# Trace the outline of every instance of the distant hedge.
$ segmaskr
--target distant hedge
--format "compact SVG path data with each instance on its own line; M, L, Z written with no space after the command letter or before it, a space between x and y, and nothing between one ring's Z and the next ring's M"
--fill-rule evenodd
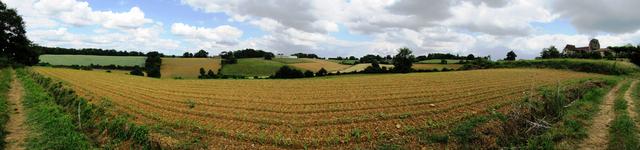
M638 67L632 64L626 62L618 61L597 60L581 59L543 59L541 60L531 60L509 61L501 61L495 62L484 60L480 60L472 61L464 65L461 69L463 70L478 69L501 68L540 68L563 69L576 71L581 72L597 73L611 75L625 75L640 71Z

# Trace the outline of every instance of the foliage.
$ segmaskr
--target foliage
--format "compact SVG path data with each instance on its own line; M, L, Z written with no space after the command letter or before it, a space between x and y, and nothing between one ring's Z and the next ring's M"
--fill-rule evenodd
M14 62L26 65L36 65L39 61L39 53L32 47L31 42L26 36L26 32L24 26L24 22L22 18L15 9L7 8L7 5L0 1L0 40L0 57L5 57Z
M559 52L555 46L550 46L549 48L545 48L542 50L540 58L545 59L557 58L561 58L562 56L560 52Z
M160 54L157 52L154 51L152 52L147 53L147 57L145 61L145 69L147 72L147 76L149 77L160 78L161 76L161 72L160 72L162 61Z
M185 58L190 58L194 57L194 54L189 52L184 52L186 53L183 53L182 57Z
M198 52L193 55L193 57L198 58L207 58L209 54L207 51L203 50L199 50Z
M320 59L320 57L315 54L310 54L300 53L296 53L291 55L292 56L296 56L298 58L311 58Z
M413 61L414 57L411 53L413 52L408 48L402 48L398 50L398 54L393 57L393 61L394 69L393 67L394 72L403 73L408 73L412 71L412 68L411 68Z
M636 64L634 65L640 66L640 52L635 52L631 54L629 58L631 63Z
M144 76L144 73L139 66L134 66L133 70L129 72L131 73L128 74L133 75L140 76Z
M516 60L517 54L516 56L515 52L511 51L510 50L507 54L506 58L504 59L508 61L512 61Z
M285 79L288 78L300 78L305 77L305 76L302 71L295 69L285 65L286 66L282 66L273 76L273 78Z
M323 68L321 68L316 74L316 76L326 76L328 72L326 72L328 71Z
M304 77L314 77L314 73L312 71L306 70L304 73Z

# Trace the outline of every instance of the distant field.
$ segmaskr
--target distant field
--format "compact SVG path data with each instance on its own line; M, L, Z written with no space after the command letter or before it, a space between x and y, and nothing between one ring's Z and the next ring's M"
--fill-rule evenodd
M291 65L297 68L308 70L315 72L319 71L321 68L325 68L328 72L339 71L351 67L350 65L345 65L325 60L317 59L312 59L304 58L300 60L304 60L308 62L304 63L300 63L292 64Z
M268 76L272 75L281 67L286 64L280 62L268 60L264 60L263 58L246 58L244 59L238 59L238 64L233 64L225 65L222 69L222 73L226 75L233 75L254 76Z
M461 65L463 64L413 64L412 68L418 70L429 70L436 69L440 70L444 68L453 69L457 69L463 66Z
M105 56L83 55L42 55L39 57L42 63L48 63L52 65L76 65L87 66L91 64L98 65L112 65L129 66L136 66L134 65L144 66L144 62L146 58L141 56Z
M306 59L290 58L273 58L272 61L280 62L286 64L304 63L306 63L313 62Z
M63 80L81 96L96 104L108 100L112 111L130 116L136 123L151 126L148 131L158 136L162 145L178 145L197 142L187 149L376 149L389 140L402 141L402 146L408 149L421 149L425 147L421 134L414 132L421 128L432 129L436 125L445 127L446 133L454 123L479 114L488 114L497 107L520 101L529 90L539 87L569 80L602 77L602 75L549 69L494 69L448 72L368 75L354 76L336 76L328 78L313 78L290 80L161 80L135 76L68 69L40 67L32 70L55 79ZM168 149L181 149L177 147Z
M371 63L359 63L361 64L357 64L345 69L344 69L339 72L343 73L347 73L356 71L357 72L362 71L369 66L371 66ZM387 69L390 69L394 67L393 65L387 64L380 64L380 67L387 67Z
M429 60L426 60L417 62L417 63L424 64L439 64L441 63L441 59L433 59ZM455 59L444 59L447 60L448 64L452 64L457 63L461 60Z
M328 59L330 60L326 60L329 61L341 64L350 65L356 65L354 64L358 61L356 60L334 60Z
M189 78L196 78L200 75L199 72L199 68L204 68L206 71L211 70L216 73L220 67L220 59L212 58L162 58L162 62L161 71L163 78L172 78L176 77Z

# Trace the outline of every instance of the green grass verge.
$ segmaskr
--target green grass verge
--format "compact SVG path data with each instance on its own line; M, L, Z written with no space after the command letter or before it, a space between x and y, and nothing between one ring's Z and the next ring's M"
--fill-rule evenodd
M144 66L145 60L146 58L142 56L105 56L83 55L42 55L39 57L42 63L48 63L52 65L62 65L67 66L74 65L87 66L91 64L98 65L108 65L133 66L137 65L140 66Z
M25 93L23 100L23 105L25 106L28 126L31 131L26 141L26 149L66 149L70 150L75 149L90 149L93 147L85 135L78 131L76 127L73 123L73 117L65 113L63 108L55 103L54 98L49 95L43 88L25 74L23 69L17 71L22 73L18 75L24 87Z
M614 103L614 109L615 117L610 126L609 131L610 131L608 149L615 150L632 150L639 149L640 144L638 140L638 130L633 119L629 116L628 111L628 104L624 97L625 92L629 89L630 85L629 82L622 86L616 96Z
M3 69L0 69L0 140L0 149L4 149L5 145L5 143L4 139L7 133L5 130L5 126L9 119L9 115L10 111L8 109L8 103L7 99L8 97L8 93L10 89L10 85L12 80L11 71L7 68Z
M249 77L256 76L268 76L272 75L281 67L286 64L280 62L268 60L264 60L263 58L247 58L245 59L238 59L237 64L230 64L222 66L222 74L226 75L230 75L249 76Z

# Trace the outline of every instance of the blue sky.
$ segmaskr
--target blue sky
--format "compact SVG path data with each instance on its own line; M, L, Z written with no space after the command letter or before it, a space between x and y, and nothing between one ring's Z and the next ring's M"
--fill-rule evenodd
M29 38L39 45L78 48L90 47L123 50L150 51L160 51L167 54L176 54L203 49L215 54L222 51L252 48L287 54L300 52L318 54L326 57L373 54L387 55L402 47L411 48L417 56L435 52L449 52L459 54L491 55L495 58L501 58L507 51L514 50L522 58L534 58L541 49L552 45L561 48L566 44L585 45L592 38L599 38L602 45L622 45L627 43L638 44L640 40L640 19L633 10L640 2L631 1L617 2L595 0L588 3L578 0L555 1L549 0L436 0L432 1L410 0L316 0L302 1L280 0L89 0L3 0L9 7L16 8L25 19ZM587 8L604 8L587 11L566 5Z

